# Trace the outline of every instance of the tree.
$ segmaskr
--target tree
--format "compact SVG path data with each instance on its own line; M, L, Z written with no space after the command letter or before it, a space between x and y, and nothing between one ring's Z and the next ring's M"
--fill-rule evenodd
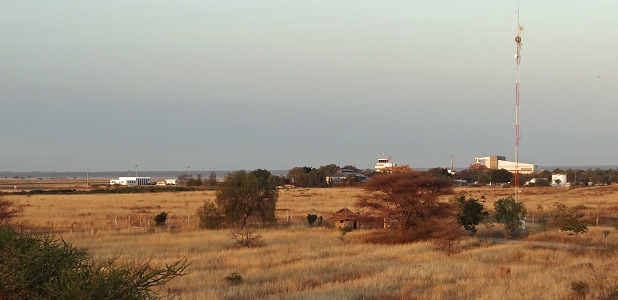
M308 173L312 170L314 170L314 168L304 166L306 167L295 167L289 170L287 176L291 183L297 186L302 187L306 187L308 184Z
M246 228L248 219L254 217L259 217L264 222L276 222L275 211L276 204L278 197L278 191L267 182L271 172L259 169L249 173L243 170L230 173L226 176L225 181L221 184L216 196L216 203L228 223L238 226L242 228Z
M481 173L477 175L477 180L476 182L481 185L485 185L491 182L491 178L489 174L487 173Z
M214 171L211 171L208 177L205 182L208 186L212 187L216 186L217 183L216 174Z
M452 193L452 185L450 181L444 178L439 178L423 172L408 171L410 172L403 172L380 174L373 176L369 181L365 183L364 188L367 194L359 197L355 205L360 208L369 208L381 214L387 219L396 221L394 227L399 230L403 239L409 241L411 237L420 239L430 236L435 221L457 215L455 208L451 203L440 201L440 197Z
M219 210L213 203L205 201L202 207L197 210L197 214L199 218L199 227L207 229L216 229L220 228L222 224L224 219L222 214Z
M452 177L452 174L450 174L448 169L444 168L430 168L432 169L428 169L426 172L439 177Z
M476 227L481 221L489 216L489 212L484 209L483 204L476 199L472 198L466 199L463 195L456 198L458 204L460 209L459 220L460 224L464 227L464 229L474 234L475 234L477 230Z
M584 214L579 212L573 207L569 207L564 204L558 203L554 203L555 210L553 210L553 213L549 222L549 227L557 228L562 231L570 235L576 235L580 233L587 233L587 222L583 220Z
M194 187L197 186L201 186L203 182L202 181L202 177L200 173L199 175L198 173L197 178L190 177L185 181L185 185L188 186Z
M526 209L522 202L517 202L510 196L506 198L500 199L494 203L494 208L495 214L494 216L496 221L503 224L505 228L510 234L514 234L518 233L521 227L521 222L522 218L526 215Z
M507 183L511 181L513 177L512 173L505 169L493 169L489 171L489 175L491 179L491 182L496 183Z
M19 215L23 210L21 206L15 206L13 202L11 201L0 198L0 224L7 222L11 219Z
M169 215L165 212L161 212L160 214L156 215L154 219L155 223L155 226L160 227L165 227L168 216Z

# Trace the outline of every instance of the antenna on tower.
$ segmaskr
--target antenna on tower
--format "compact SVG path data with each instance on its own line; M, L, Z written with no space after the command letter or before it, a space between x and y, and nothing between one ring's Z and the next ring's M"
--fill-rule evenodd
M520 133L519 114L520 92L520 73L521 51L521 34L524 29L521 25L519 19L519 0L518 3L518 7L516 13L517 17L517 21L516 25L517 29L515 40L516 44L516 52L515 56L516 62L515 87L515 160L516 162L514 178L515 195L515 199L518 203L519 189L519 149Z

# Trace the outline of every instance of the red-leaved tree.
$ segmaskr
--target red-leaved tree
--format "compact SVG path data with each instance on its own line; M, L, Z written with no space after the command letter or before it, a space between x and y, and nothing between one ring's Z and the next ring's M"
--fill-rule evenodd
M440 219L446 220L457 215L457 207L451 202L442 200L442 196L452 194L452 182L446 178L441 178L425 172L409 171L375 175L363 186L367 194L359 197L356 203L356 207L369 209L384 216L385 222L391 225L390 229L397 229L404 240L421 239L430 237L439 226L435 226Z

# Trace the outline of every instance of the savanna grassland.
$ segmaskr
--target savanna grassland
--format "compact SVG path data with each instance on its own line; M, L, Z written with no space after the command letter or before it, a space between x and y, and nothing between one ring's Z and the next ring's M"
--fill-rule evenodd
M618 212L618 185L574 189L562 188L523 188L519 196L528 209L530 236L514 241L505 241L497 238L484 241L476 237L464 237L456 247L457 253L449 254L437 249L431 241L399 245L365 244L364 239L375 231L357 230L345 234L329 227L328 220L332 213L344 207L355 211L354 202L363 191L357 188L333 189L293 189L281 191L277 207L278 226L256 229L264 245L257 247L237 247L229 230L198 230L196 211L205 201L214 201L215 191L126 194L43 195L5 195L1 197L24 207L24 213L13 222L24 230L59 233L63 239L102 258L120 256L121 261L149 260L161 264L187 259L192 262L185 277L176 278L158 291L163 295L175 295L182 299L564 299L581 297L585 293L588 299L606 298L618 284L618 231L614 226ZM535 230L534 218L549 213L554 202L578 207L593 225L585 235L569 236L561 232ZM485 207L491 209L496 200L513 194L513 189L464 187L456 192L479 199L485 195ZM166 229L154 229L152 218L163 210L169 214ZM309 228L305 217L310 213L323 216L327 226ZM477 235L499 237L500 227L481 225ZM234 272L242 276L244 282L232 286L225 277Z

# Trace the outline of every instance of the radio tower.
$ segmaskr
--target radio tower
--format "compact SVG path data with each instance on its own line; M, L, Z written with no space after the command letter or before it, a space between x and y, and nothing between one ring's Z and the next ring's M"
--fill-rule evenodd
M515 160L516 162L514 178L515 196L515 200L519 203L518 195L519 197L519 152L520 130L519 122L520 82L520 72L521 50L521 34L524 29L521 25L519 21L519 4L518 2L517 19L517 31L515 39L516 45L516 52L515 57L516 61L515 88L515 129Z

